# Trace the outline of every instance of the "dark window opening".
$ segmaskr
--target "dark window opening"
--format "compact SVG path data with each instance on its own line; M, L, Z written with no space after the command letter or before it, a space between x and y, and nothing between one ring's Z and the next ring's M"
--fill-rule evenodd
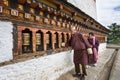
M18 7L18 0L11 0L10 3L10 5L12 9L17 9Z
M47 18L48 12L49 11L44 11L44 17Z
M67 43L69 40L69 36L70 35L66 34L67 38Z
M36 7L35 10L35 14L38 15L40 14L40 8Z
M36 34L36 50L38 51L42 51L43 49L43 33L41 31L37 31Z
M49 32L46 33L46 38L47 50L52 49L52 37L51 39L52 36L50 35L53 35Z
M53 19L54 18L54 14L51 14L50 17L50 19Z
M27 53L30 52L28 53L32 52L32 32L28 29L26 29L22 31L22 51L23 53Z
M64 40L64 34L62 32L62 42L66 42Z
M27 3L25 3L24 6L24 11L28 13L29 13L30 9L30 5Z
M59 46L58 37L58 33L56 31L55 36L55 48L58 48Z

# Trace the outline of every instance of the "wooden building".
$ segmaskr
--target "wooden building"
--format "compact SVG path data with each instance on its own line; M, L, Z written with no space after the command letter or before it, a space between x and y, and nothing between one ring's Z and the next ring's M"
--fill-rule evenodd
M61 48L61 45L62 43L67 41L70 37L69 29L71 25L72 25L76 26L77 30L83 33L87 36L90 31L94 32L99 40L101 41L99 42L104 42L105 40L105 36L108 34L109 30L107 29L92 18L77 8L63 0L64 1L56 0L15 0L1 0L0 3L0 19L4 21L5 20L12 21L14 28L13 36L15 41L14 42L14 50L13 54L16 56L17 55L21 55L25 53L32 53L36 54L36 52L50 50L48 49L53 49L53 50Z
M12 79L13 80L25 80L20 77L23 76L23 78L27 77L25 72L23 71L27 71L33 74L28 77L33 77L28 80L40 80L38 79L44 80L48 80L49 77L50 79L51 74L55 74L60 71L65 70L67 71L72 69L73 67L71 60L72 52L69 54L67 54L68 48L62 46L64 43L68 41L71 36L71 32L70 34L69 29L71 25L75 26L78 32L81 32L87 36L90 31L94 32L96 37L98 38L101 43L106 43L106 37L109 32L109 30L103 26L98 22L87 14L82 11L81 10L65 0L0 0L0 65L2 65L12 63L10 67L14 67L9 69L9 65L8 64L8 69L4 71L10 71L17 72L13 75L17 75L15 74L20 73L22 74L18 74L16 78ZM37 57L40 56L37 60L29 60L32 58L36 58ZM23 59L22 63L17 59ZM21 64L13 64L14 62L18 62ZM27 58L30 58L27 62L23 61L28 59ZM11 72L10 74L6 73L5 75L10 75L11 77ZM53 55L47 56L45 56L51 54L52 51ZM21 65L20 69L17 69L19 65L20 67ZM8 80L7 77L3 80ZM4 75L1 72L0 75ZM29 66L31 69L27 68ZM41 73L43 74L38 74L36 73ZM32 78L36 78L37 79L32 79ZM39 75L39 77L35 77ZM30 66L32 64L34 65ZM90 1L92 0L87 0ZM57 61L55 60L58 59ZM13 69L16 68L15 70ZM20 75L23 74L25 75Z

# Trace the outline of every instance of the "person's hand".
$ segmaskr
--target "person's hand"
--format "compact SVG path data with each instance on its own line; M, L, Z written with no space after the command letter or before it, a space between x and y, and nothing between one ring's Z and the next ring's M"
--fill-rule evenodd
M90 48L94 47L92 46L92 44Z
M65 44L64 42L60 45L63 47L64 47L68 44Z
M93 45L93 49L94 48L97 46Z

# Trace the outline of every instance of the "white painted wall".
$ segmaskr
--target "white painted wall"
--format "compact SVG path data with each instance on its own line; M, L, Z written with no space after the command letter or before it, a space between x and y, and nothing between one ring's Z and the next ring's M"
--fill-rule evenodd
M94 0L67 0L67 1L77 7L84 12L96 20L97 20L96 6L96 2L95 4Z
M0 21L0 62L8 61L12 59L13 59L12 51L13 45L13 35L12 34L13 30L13 26L11 22L6 22Z
M73 54L69 52L71 51L65 51L67 52L63 52L47 56L34 59L29 60L27 61L21 62L14 64L9 65L2 67L0 67L0 80L54 80L62 74L73 69Z
M46 56L37 58L36 59L32 59L27 61L21 62L14 64L9 65L1 67L0 68L0 80L56 80L56 78L57 78L61 75L73 69L74 68L73 61L73 50L72 52L68 51L63 52L59 53L58 53L51 55ZM101 43L99 48L99 52L101 52L106 49L106 43Z
M101 43L99 46L99 53L107 49L106 48L107 43Z

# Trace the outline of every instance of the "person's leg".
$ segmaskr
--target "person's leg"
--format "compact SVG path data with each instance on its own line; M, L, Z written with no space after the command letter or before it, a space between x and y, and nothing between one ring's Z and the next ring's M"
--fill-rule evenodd
M75 70L76 74L80 74L80 68L79 64L75 63L74 62L75 68Z
M86 66L85 64L82 64L82 71L84 75L87 75Z
M75 68L75 74L73 74L73 77L80 77L81 76L80 65L75 63L74 62Z

